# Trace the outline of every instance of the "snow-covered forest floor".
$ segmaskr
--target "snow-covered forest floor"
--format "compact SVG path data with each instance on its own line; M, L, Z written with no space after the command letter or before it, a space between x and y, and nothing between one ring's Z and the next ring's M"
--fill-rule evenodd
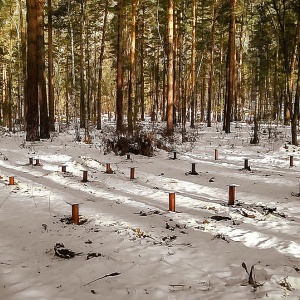
M287 144L290 139L290 129L285 127L260 126L260 145L250 145L251 125L240 124L232 127L232 133L225 134L215 127L198 126L195 135L195 141L182 144L176 141L170 148L176 149L176 154L155 148L153 157L134 155L117 156L112 153L106 154L102 139L105 134L92 132L92 144L76 142L74 129L53 135L51 141L25 142L25 134L2 132L0 142L0 299L18 300L99 299L111 300L122 299L231 299L300 299L300 206L299 187L300 149ZM55 256L54 245L59 242L76 253L75 258L65 259ZM80 226L69 222L73 204L79 204ZM230 184L237 184L235 205L228 206L228 189ZM169 194L174 192L176 199L176 212L169 212ZM88 182L82 182L83 170L88 172ZM249 170L244 169L244 160L248 158ZM109 162L113 173L106 173L106 167ZM197 175L190 174L194 162ZM13 175L15 185L8 184ZM295 163L290 167L290 155ZM129 178L134 167L134 179ZM62 172L62 165L66 166L66 172ZM215 161L216 148L219 157ZM33 158L33 165L29 163L29 158ZM34 165L38 158L40 165Z

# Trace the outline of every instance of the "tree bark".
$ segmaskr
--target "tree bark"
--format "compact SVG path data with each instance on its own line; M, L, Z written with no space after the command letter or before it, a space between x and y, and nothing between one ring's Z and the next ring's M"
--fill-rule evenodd
M80 4L81 6L81 10L80 31L80 128L85 128L86 130L86 101L85 96L86 98L85 77L85 0L81 0Z
M26 116L27 110L27 82L26 77L27 73L26 68L26 26L24 25L24 21L22 7L23 9L22 0L19 0L19 4L20 10L19 14L20 16L21 39L21 61L22 73L21 77L23 82L24 82L23 91L24 98L23 103L21 103L21 109L22 105L24 107L24 111L22 116L22 113L19 115L22 117L22 120L24 123L26 129L26 121L25 117L23 120L23 116L25 116Z
M135 78L135 55L136 33L136 12L137 0L132 0L132 14L131 35L130 56L130 76L129 81L128 102L128 113L127 117L128 121L128 134L132 135L133 131L133 108L134 98L135 92L134 94Z
M174 18L173 20L174 14L174 0L168 0L168 59L167 63L168 63L167 86L167 134L172 136L173 132L173 104L174 106L173 99L173 95L174 89L173 91L174 69L174 59L173 46L174 38L173 34Z
M44 30L44 8L45 0L40 0L35 3L37 3L37 53L38 75L38 94L40 109L40 138L47 139L50 137L49 128L49 120L48 112L47 93L46 87L45 68L45 53Z
M145 119L145 87L144 68L144 25L144 20L142 20L141 35L141 41L140 50L141 48L140 57L140 80L141 84L140 85L140 104L141 116L141 120L144 121ZM145 8L143 5L143 14L145 9ZM136 109L137 111L137 106Z
M123 4L123 0L118 0L118 27L117 32L118 36L117 49L117 75L116 82L117 86L116 97L116 129L117 133L121 133L123 130L123 69L123 39L122 32Z
M28 50L27 57L27 99L26 128L26 141L35 141L39 140L39 124L38 101L38 79L37 56L37 9L35 0L26 0L27 14L27 46Z
M48 0L48 90L49 112L49 128L50 132L55 130L54 125L55 120L54 105L54 82L53 61L53 39L52 32L53 28L52 23L52 0Z
M211 116L212 102L213 88L214 68L214 54L215 34L216 13L215 1L216 0L214 0L212 6L212 16L211 35L210 54L210 69L209 74L208 93L207 113L207 127L211 127Z
M292 144L296 146L298 146L297 133L297 127L299 116L299 107L300 87L300 5L298 5L298 18L296 31L295 40L295 48L294 46L295 52L295 57L297 57L298 55L298 71L296 89L295 99L294 104L294 108L292 118L291 130L292 138ZM293 71L293 67L292 69L291 73ZM295 59L295 63L296 61L297 59Z
M99 60L98 84L97 106L97 129L100 130L102 126L101 122L102 106L102 72L104 57L105 44L106 34L107 21L108 11L108 0L106 0L105 5L105 9L103 19L102 36L101 40L101 44Z
M191 100L190 104L191 108L191 125L190 123L191 128L194 128L195 126L195 88L196 68L196 0L193 0L192 3L192 47L191 52L192 50L191 57Z
M231 11L230 20L229 35L229 39L227 57L227 61L226 66L227 64L226 75L226 93L224 109L224 120L223 129L226 133L230 133L230 126L232 111L232 104L234 103L236 91L235 92L236 84L235 82L236 78L236 68L235 33L235 0L230 0L230 7Z

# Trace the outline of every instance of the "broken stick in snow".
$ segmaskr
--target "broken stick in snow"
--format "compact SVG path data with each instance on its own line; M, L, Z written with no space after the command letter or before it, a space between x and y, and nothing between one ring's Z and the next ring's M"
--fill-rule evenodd
M94 280L89 282L83 285L86 286L92 283L107 277L117 276L121 274L122 273L116 272L112 272L114 273L107 274Z

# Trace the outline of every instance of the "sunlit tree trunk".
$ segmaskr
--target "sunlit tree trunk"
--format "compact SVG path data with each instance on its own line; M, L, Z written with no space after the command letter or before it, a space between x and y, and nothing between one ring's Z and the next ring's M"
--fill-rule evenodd
M143 18L141 21L141 30L140 55L140 104L141 116L141 120L145 121L145 94L144 96L145 91L145 87L144 68L144 36L145 22ZM143 16L145 11L145 7L143 4L142 8L143 14ZM134 115L137 115L137 112L138 108L136 104L135 110L136 108L136 114Z
M215 0L214 0L212 6L212 17L211 34L210 53L210 67L209 74L208 93L207 113L207 127L211 127L211 116L212 108L213 88L214 68L214 51L215 37L215 33L216 13Z
M191 128L195 128L195 99L196 95L195 90L196 67L196 0L193 0L192 3L192 47L191 52L192 50L191 57L191 104L190 102L191 108Z
M123 8L123 0L118 0L118 21L117 32L118 36L117 49L117 75L116 82L117 86L116 97L116 127L117 133L121 133L123 130L123 69L123 39L122 32L123 28L122 28Z
M52 29L53 31L52 22L52 0L48 0L48 90L49 112L49 127L50 131L54 131L55 130L54 125L55 118L54 113L54 82L53 61L53 40Z
M38 75L38 93L40 109L40 138L47 139L50 137L49 130L49 118L48 113L47 92L46 88L45 67L45 53L44 30L44 8L45 0L38 0L37 3L37 53Z
M178 100L178 74L177 70L178 66L178 20L179 11L176 8L176 0L175 1L174 6L174 18L173 16L174 23L173 30L174 28L173 35L173 123L176 124L177 122L178 111L179 105Z
M127 116L128 122L128 133L131 134L133 133L133 107L135 92L134 94L135 78L135 55L136 33L136 12L137 0L132 0L132 14L131 35L130 56L130 76L129 81L128 102L128 112Z
M0 115L3 119L1 117L0 121L3 120L2 124L5 126L7 126L8 120L7 108L8 96L8 89L6 64L3 64L2 71L2 97L0 105L0 109L2 113Z
M67 126L69 123L69 113L70 115L69 108L69 94L70 90L69 85L69 60L68 55L66 60L66 64L65 85L65 96L66 100L65 104L66 114L66 120ZM68 46L67 48L67 53L68 51Z
M182 140L185 140L186 124L186 111L187 109L184 85L185 79L184 71L183 56L183 40L184 36L183 34L184 18L185 4L182 0L179 16L179 20L178 41L178 57L179 55L178 64L178 83L179 87L178 89L179 97L181 104L181 112L182 136Z
M75 47L74 34L73 21L70 17L68 26L69 32L71 52L71 74L72 80L70 85L71 87L72 105L72 113L73 119L75 123L75 127L76 141L80 141L81 137L80 136L80 132L78 124L78 108L77 99L76 80L76 76L75 71L76 73L75 66ZM71 15L71 0L68 0L67 5L68 3L68 14Z
M21 82L23 82L23 98L24 96L23 103L21 100L21 104L20 117L25 124L26 120L22 118L26 115L27 105L27 101L26 99L27 95L26 86L27 82L26 77L26 33L26 27L24 23L23 10L23 4L22 0L19 0L19 10L20 30L20 44L21 42L20 48L21 54L20 52L21 58ZM23 113L22 110L22 106L23 108Z
M104 13L103 20L102 34L99 61L98 83L97 103L97 129L100 130L102 125L101 123L102 105L102 75L104 56L105 45L106 33L107 22L108 10L108 0L106 0Z
M80 31L80 128L85 128L85 130L87 125L86 122L86 112L87 114L86 107L86 101L85 96L86 98L85 77L86 77L85 70L85 3L86 5L85 0L81 0L80 5L81 3L81 10Z
M9 131L12 131L12 108L13 104L12 93L12 79L13 71L12 67L13 59L12 55L13 55L13 30L12 11L12 7L11 5L10 14L11 19L10 26L10 37L9 56L9 67L8 86L8 92L7 111L8 124Z
M173 46L174 38L173 33L174 33L173 29L174 23L174 0L168 0L168 48L167 52L168 54L168 58L167 65L168 63L167 85L167 134L170 135L173 133L173 95L174 89L173 91L174 69L174 61Z

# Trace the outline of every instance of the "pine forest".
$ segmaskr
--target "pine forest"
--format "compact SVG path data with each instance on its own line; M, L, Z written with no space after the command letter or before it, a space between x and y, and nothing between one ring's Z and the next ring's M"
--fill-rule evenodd
M232 122L244 121L253 124L255 129L261 122L268 123L291 125L292 145L297 145L297 131L299 115L300 73L300 4L298 0L269 0L265 1L233 0L197 0L116 0L89 1L85 0L1 0L0 5L0 22L1 26L0 47L1 90L0 105L0 124L11 131L26 130L26 141L35 141L48 138L55 129L55 124L74 124L88 135L90 128L101 130L103 120L115 121L115 134L131 136L139 130L141 122L148 118L152 122L164 122L166 136L172 136L175 128L180 128L183 138L188 131L203 123L210 127L216 122L220 123L225 133L230 133Z

